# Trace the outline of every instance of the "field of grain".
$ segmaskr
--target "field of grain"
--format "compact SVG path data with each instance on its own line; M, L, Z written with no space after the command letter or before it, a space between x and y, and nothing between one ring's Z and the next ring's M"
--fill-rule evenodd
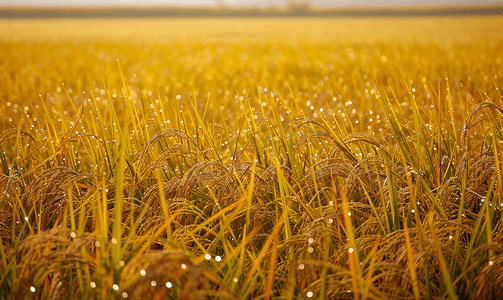
M502 183L503 119L503 19L498 17L442 18L409 18L292 19L122 19L0 20L0 299L439 299L495 299L503 291L503 187Z

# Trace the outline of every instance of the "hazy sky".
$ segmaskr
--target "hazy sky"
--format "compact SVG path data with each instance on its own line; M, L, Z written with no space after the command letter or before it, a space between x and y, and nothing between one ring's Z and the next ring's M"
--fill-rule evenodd
M13 6L114 6L154 6L159 5L182 6L214 6L218 3L225 4L229 6L285 6L289 0L187 0L183 1L179 0L0 0L0 7ZM457 6L464 5L497 4L503 4L503 0L331 0L311 0L311 4L316 7L357 6L393 6L397 5L404 6L415 5L426 6L453 5Z

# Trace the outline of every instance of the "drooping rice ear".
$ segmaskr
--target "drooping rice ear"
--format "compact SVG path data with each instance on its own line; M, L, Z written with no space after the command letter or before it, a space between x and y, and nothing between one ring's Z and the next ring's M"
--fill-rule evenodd
M467 146L466 141L469 130L476 124L481 121L487 118L488 115L479 116L479 117L476 116L478 112L485 108L495 109L496 110L503 114L503 109L496 104L489 102L482 102L475 106L470 113L466 119L464 123L460 138L460 146L463 151L467 151L466 146ZM503 117L501 114L500 117Z

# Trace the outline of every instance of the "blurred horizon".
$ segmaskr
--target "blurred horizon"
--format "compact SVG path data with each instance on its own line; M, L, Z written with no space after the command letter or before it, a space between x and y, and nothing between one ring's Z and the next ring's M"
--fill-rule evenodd
M12 19L32 18L36 19L69 18L175 18L212 17L216 18L243 17L376 17L461 16L490 15L503 15L503 0L457 0L382 0L378 1L360 0L277 0L190 0L186 1L172 0L89 0L23 0L19 1L11 0L0 0L0 19Z
M314 9L358 8L356 9L388 7L386 8L401 7L411 8L418 7L427 8L450 7L471 7L495 5L503 5L503 1L491 0L381 0L377 1L361 0L337 0L333 1L327 0L225 0L190 0L184 1L172 0L72 0L0 0L0 8L74 8L78 7L85 8L116 8L123 7L132 9L137 8L171 7L178 8L201 8L205 9L212 8L243 9L255 8L262 9L272 8L275 9L286 9L290 7L300 5L307 6Z

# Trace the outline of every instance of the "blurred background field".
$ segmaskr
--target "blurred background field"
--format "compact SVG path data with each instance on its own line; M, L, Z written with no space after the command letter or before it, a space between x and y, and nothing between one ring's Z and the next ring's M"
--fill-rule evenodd
M405 42L412 39L424 42L438 42L442 40L449 43L455 42L462 43L483 39L495 41L501 37L501 18L489 15L480 16L420 17L413 18L401 17L380 18L376 17L360 18L350 17L334 18L290 17L281 19L277 18L163 18L91 19L86 18L70 19L1 19L3 41L29 40L36 41L55 41L61 39L72 39L81 40L92 39L96 41L112 41L128 39L130 41L143 41L153 43L163 43L180 40L188 42L211 41L218 42L268 40L272 39L280 41L294 43L302 40L323 43L332 43L341 39L345 42L373 41L377 40Z
M36 19L0 19L0 135L1 159L0 196L0 298L81 299L173 299L320 298L360 299L495 298L502 287L503 252L501 162L502 131L503 19L486 15L465 17L314 18Z
M180 19L36 19L0 20L0 27L5 34L1 36L3 52L1 69L3 109L16 120L22 115L21 111L14 113L7 111L6 102L31 101L48 94L65 99L67 95L60 91L62 82L73 91L72 97L80 96L87 89L103 88L107 85L116 89L122 86L117 60L121 63L127 81L136 88L135 73L140 80L142 87L156 94L159 87L174 90L181 94L189 92L195 87L198 92L214 94L220 89L232 92L245 89L255 94L257 85L278 89L283 97L288 97L288 77L302 79L302 86L292 84L292 88L306 93L306 100L319 89L328 91L329 96L336 92L328 87L334 85L340 93L344 86L360 85L373 77L384 78L397 76L397 72L406 72L413 78L433 82L448 77L454 80L475 80L486 91L490 91L492 83L488 78L501 73L501 59L499 52L503 28L501 18L486 16L473 17L429 18L344 18L340 19L308 18L267 19L247 18L202 19L198 18ZM327 85L322 88L317 84L326 77ZM364 92L353 88L347 93ZM11 126L3 119L6 129ZM361 98L351 94L348 98Z

